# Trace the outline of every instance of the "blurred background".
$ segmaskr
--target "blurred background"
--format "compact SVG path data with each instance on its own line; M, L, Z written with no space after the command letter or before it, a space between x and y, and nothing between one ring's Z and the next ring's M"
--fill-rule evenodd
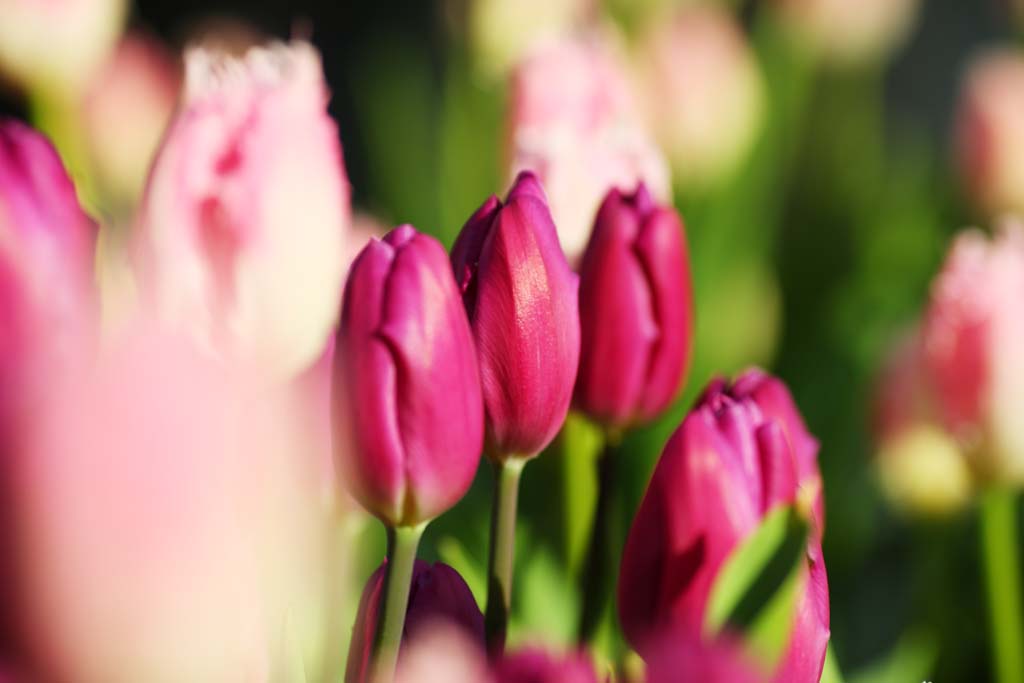
M664 419L629 436L623 534L663 443L706 380L758 363L787 380L812 432L820 439L827 512L825 551L832 601L832 643L847 681L989 680L988 626L975 509L959 500L936 504L945 514L917 515L900 495L899 476L926 476L913 469L892 474L875 461L878 371L896 342L914 326L953 232L972 224L987 229L1001 213L1024 207L1024 52L1019 39L1024 13L1009 0L755 0L715 3L657 0L526 0L370 1L136 0L128 9L124 64L105 67L103 93L70 104L63 88L30 91L10 72L0 93L0 112L32 121L53 136L89 209L114 227L127 222L154 147L176 97L182 46L209 39L240 48L266 37L307 37L321 51L356 207L370 225L410 222L450 245L465 219L489 194L505 192L519 153L513 73L538 42L586 32L609 44L636 98L636 119L669 161L672 195L686 222L696 291L698 340L685 394ZM592 434L574 420L558 444L525 471L514 636L571 642L578 599L575 583L593 505ZM470 495L427 529L423 554L452 563L482 600L491 471L482 467ZM383 551L383 529L367 522L347 530L347 542L360 549L357 584L375 568ZM65 106L83 107L86 132L68 130L60 111ZM548 193L574 198L572 184Z

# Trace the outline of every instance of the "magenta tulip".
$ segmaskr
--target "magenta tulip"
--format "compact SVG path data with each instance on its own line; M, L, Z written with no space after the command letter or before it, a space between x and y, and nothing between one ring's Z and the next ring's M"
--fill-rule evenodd
M570 654L563 657L554 656L543 650L535 648L528 648L507 656L500 660L495 667L495 683L597 683L598 678L588 657L582 653Z
M402 644L415 642L421 635L427 635L442 622L458 628L469 641L479 646L481 653L485 647L483 616L469 588L456 570L440 562L432 564L418 559L414 567L402 640ZM350 645L345 683L367 683L370 679L371 647L377 626L387 560L368 579L362 595Z
M693 338L693 306L689 265L682 223L674 209L656 205L642 183L631 196L614 189L608 193L597 215L593 233L582 260L580 280L581 359L574 400L576 406L592 418L614 429L651 419L666 408L678 393L690 356Z
M679 631L670 631L659 638L656 644L652 646L647 660L646 683L764 683L768 680L749 659L742 649L741 644L728 637L722 637L714 641L704 641L688 633Z
M372 239L352 266L345 291L334 365L334 385L336 450L348 485L363 506L390 526L417 525L444 512L464 495L476 471L483 440L483 414L479 373L472 335L443 247L433 238L417 233L412 226L404 225L389 232L382 240Z
M486 415L486 451L493 458L533 456L543 449L561 428L568 410L579 359L580 341L578 306L578 279L565 260L541 185L533 174L525 172L518 177L504 204L493 196L470 217L452 249L452 262L477 343Z
M820 544L820 505L816 504L816 443L808 433L783 384L759 371L750 371L729 388L722 381L713 383L667 444L630 530L622 561L618 593L620 619L628 640L644 655L668 629L679 629L697 638L703 631L707 601L717 573L728 556L757 526L763 516L778 505L806 501L813 527L807 545L807 564L802 576L804 590L798 600L793 628L785 652L773 679L790 683L819 680L829 635L827 579ZM809 473L801 472L800 458L807 458Z

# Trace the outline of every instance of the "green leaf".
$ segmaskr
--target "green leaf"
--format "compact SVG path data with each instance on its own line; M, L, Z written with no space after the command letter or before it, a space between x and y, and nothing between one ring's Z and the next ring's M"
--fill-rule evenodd
M786 645L794 612L807 575L800 570L805 564L808 523L790 507L781 507L767 515L757 529L734 550L721 568L712 588L705 621L707 629L712 633L728 630L742 635L752 655L769 669L775 666Z
M831 643L830 643L827 648L823 671L820 679L820 683L844 683L844 680ZM904 680L918 680L912 677Z
M887 654L881 659L858 671L850 677L850 683L901 683L907 681L927 681L933 673L939 652L937 639L934 633L921 629L915 629L904 634ZM833 683L842 683L841 679L833 679ZM829 682L823 675L822 683ZM826 673L828 663L826 658Z

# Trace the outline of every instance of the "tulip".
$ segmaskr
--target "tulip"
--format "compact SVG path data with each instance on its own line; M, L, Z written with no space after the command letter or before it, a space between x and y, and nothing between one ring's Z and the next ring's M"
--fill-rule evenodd
M784 23L816 53L828 62L841 67L857 67L881 60L892 54L905 41L916 21L921 4L920 0L865 0L855 3L844 0L773 0Z
M479 640L467 637L465 630L446 622L442 622L425 631L403 649L397 673L396 683L493 683L485 652L481 649Z
M388 561L384 586L384 605L375 640L374 676L393 680L418 542L426 523L455 504L466 493L476 471L483 440L483 403L473 338L444 249L437 241L404 224L388 233L383 240L372 239L354 263L346 285L334 361L335 447L345 478L358 502L384 522L388 532Z
M643 184L630 196L613 188L602 204L580 270L580 317L582 332L580 367L574 398L575 406L597 421L617 430L653 418L668 406L678 393L691 354L693 335L693 307L689 265L682 223L673 209L655 205Z
M764 115L764 87L758 65L742 28L729 10L712 5L682 8L662 21L653 21L639 45L635 61L644 102L652 128L670 159L677 186L689 189L705 189L729 177L744 159L755 141Z
M561 657L554 656L541 649L535 648L528 648L502 658L495 666L495 683L597 683L598 678L588 657L582 653L571 654Z
M923 361L928 385L934 395L940 420L970 454L982 477L1013 483L1024 483L1024 431L1016 409L1024 395L1024 359L1020 351L1024 333L1024 322L1018 312L1020 298L1024 293L1024 227L1016 222L1006 222L991 240L978 231L966 231L956 239L939 274L932 284L931 297L922 327Z
M318 56L310 44L297 43L250 49L242 58L195 48L187 52L183 101L154 163L137 225L137 251L143 298L167 323L187 329L202 346L223 357L254 364L272 378L290 378L312 365L335 324L344 273L344 249L350 214L348 189L336 127L326 111L328 96Z
M699 638L703 632L707 603L716 575L731 552L756 528L762 518L777 505L797 504L809 514L812 524L790 638L772 680L790 682L817 681L822 669L829 632L827 579L820 545L821 517L816 464L804 472L818 446L808 433L782 382L757 371L750 371L729 386L720 381L712 383L665 447L627 538L619 582L619 615L626 637L642 655L649 655L659 635L674 628Z
M89 155L105 196L118 209L130 209L137 201L142 191L146 176L178 98L181 76L177 59L159 40L141 33L132 33L123 38L110 58L90 82L82 103L82 118Z
M748 659L739 644L726 636L711 642L704 642L687 633L670 631L660 637L647 662L646 683L764 683L767 679Z
M464 635L482 651L484 647L484 630L483 617L468 586L459 574L452 567L439 562L432 565L422 560L415 560L400 653L405 653L406 644L410 644L446 623L460 629ZM370 681L370 649L377 625L387 560L371 575L363 591L349 649L346 683L362 683Z
M5 399L21 401L43 382L47 366L68 362L70 357L85 352L95 331L97 310L94 276L95 225L79 205L73 185L52 145L39 133L19 122L0 119L0 288L2 302L3 350L2 376Z
M501 649L511 597L512 562L519 476L526 460L541 451L556 435L567 415L579 360L580 340L577 277L571 270L562 251L541 185L531 172L518 176L504 204L492 196L469 218L452 249L452 265L460 287L478 349L486 420L485 450L496 466L494 510L492 521L488 607L488 632L492 650Z
M955 138L959 171L969 196L978 207L990 216L997 216L1005 212L1024 212L1024 83L1024 58L1016 48L986 52L972 63L962 86L956 119Z
M570 269L560 246L541 185L531 172L519 175L504 205L493 196L470 217L452 249L452 263L478 347L486 418L486 449L489 456L499 460L510 456L531 457L546 447L560 429L568 410L580 354L578 278Z
M534 171L546 189L560 241L570 262L575 263L586 245L596 212L607 191L614 187L632 188L643 180L659 203L672 200L668 164L646 128L622 61L605 39L598 37L560 41L534 49L512 72L508 116L507 155L513 175L523 170Z
M128 3L124 0L69 0L53 3L41 3L34 0L1 0L0 5L0 75L34 93L45 92L47 96L67 96L70 91L77 92L100 66L115 44L125 17Z

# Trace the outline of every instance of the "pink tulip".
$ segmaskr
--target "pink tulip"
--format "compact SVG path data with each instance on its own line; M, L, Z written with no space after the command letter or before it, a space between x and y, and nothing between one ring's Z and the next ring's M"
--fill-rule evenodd
M539 648L527 648L502 658L495 666L495 683L598 683L598 678L588 657L582 653L571 654L564 656L555 656Z
M124 0L57 0L45 2L34 0L0 0L0 75L27 90L50 97L73 98L103 62L116 43L125 17L128 3Z
M141 194L149 168L174 109L180 90L181 70L176 56L156 39L140 32L125 35L107 62L91 81L82 103L82 117L90 158L105 196L120 209L133 207Z
M422 560L415 561L402 640L402 652L412 643L445 624L457 627L482 653L485 649L483 616L469 588L459 574L449 566L439 562L432 565ZM377 626L386 562L372 574L364 588L350 643L345 683L369 683L371 648Z
M157 156L141 208L137 245L144 298L167 323L189 330L198 343L222 356L257 364L273 377L292 377L314 363L336 321L345 267L345 242L350 217L349 193L336 126L326 111L328 96L318 55L309 44L296 43L251 49L241 58L194 48L186 54L186 78L182 105Z
M728 556L774 506L804 501L813 523L807 546L807 561L789 642L773 681L792 683L818 681L830 632L827 581L820 545L820 504L814 504L817 494L816 442L808 433L783 384L759 371L750 371L728 388L722 381L713 383L667 444L630 530L623 556L619 582L619 615L626 636L642 655L648 653L658 637L674 628L698 638L703 632L706 606L716 575Z
M303 437L291 401L225 371L184 342L141 325L112 343L95 363L51 375L52 394L24 426L8 504L14 510L19 626L34 665L32 680L99 682L174 680L282 680L283 667L298 658L314 673L320 664L310 656L324 646L325 562L321 545L327 529L319 508L313 504L317 472L300 445Z
M705 189L733 173L744 159L755 141L764 115L764 87L758 65L743 29L730 10L710 4L683 7L663 20L650 22L648 30L639 41L635 61L644 104L653 129L670 159L677 185L689 189Z
M446 511L466 493L476 471L483 440L483 403L473 338L444 249L435 239L418 233L407 224L392 231L382 240L372 240L352 266L346 288L334 362L335 448L353 494L365 508L389 525L416 525Z
M539 47L518 65L512 74L508 121L508 157L512 174L528 169L536 173L546 189L558 234L569 261L575 263L586 245L598 206L611 188L631 189L643 180L658 202L668 202L672 196L667 163L643 126L641 115L623 67L608 44L596 38L567 40Z
M961 176L970 197L978 207L990 215L997 216L1004 212L1024 212L1024 59L1019 50L1007 48L986 53L974 61L967 73L961 92L956 121L956 136L957 160Z
M722 638L712 642L705 642L685 632L678 631L664 634L652 648L647 660L646 683L765 683L768 678L751 663L738 643L729 638Z
M987 475L1015 482L1024 481L1024 425L1017 414L1017 408L1024 397L1024 357L1020 354L1024 336L1024 319L1019 313L1021 297L1024 293L1024 228L1018 222L1007 222L992 240L976 230L963 233L954 242L941 272L933 282L930 301L922 328L924 365L942 422L969 452L976 456L978 466Z
M577 407L596 420L617 429L651 419L665 409L676 396L684 378L693 342L693 307L690 274L683 226L675 210L655 204L642 183L634 194L628 196L613 188L602 205L580 269L580 315L582 334L580 365L574 400Z
M580 340L577 276L572 272L562 252L541 185L532 173L520 174L503 204L493 196L470 217L452 249L452 262L456 278L460 286L478 349L486 418L486 450L491 457L532 456L542 450L560 430L568 411L579 360Z

